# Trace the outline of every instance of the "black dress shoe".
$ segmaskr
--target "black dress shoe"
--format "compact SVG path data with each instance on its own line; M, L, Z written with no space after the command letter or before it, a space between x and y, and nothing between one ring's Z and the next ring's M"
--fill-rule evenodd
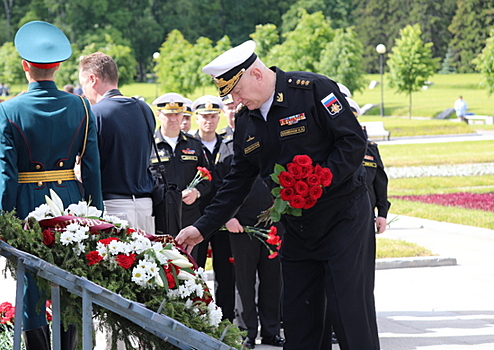
M332 344L338 344L338 340L334 331L332 333Z
M244 339L243 348L252 349L256 348L255 347L255 339L251 339L248 337Z
M273 346L282 347L285 343L285 339L279 336L279 335L275 335L269 338L262 338L262 339L261 343L264 344Z

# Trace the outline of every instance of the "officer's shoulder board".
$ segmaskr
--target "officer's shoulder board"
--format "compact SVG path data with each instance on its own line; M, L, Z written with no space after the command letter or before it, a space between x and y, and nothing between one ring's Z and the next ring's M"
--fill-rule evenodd
M218 135L223 137L227 132L227 129L225 128L223 128L218 131L217 132Z
M233 140L233 135L229 134L231 135L226 135L222 138L222 142L225 143L227 143Z
M312 85L313 85L311 80L307 78L301 77L289 77L287 81L289 87L296 88L308 89L312 89Z

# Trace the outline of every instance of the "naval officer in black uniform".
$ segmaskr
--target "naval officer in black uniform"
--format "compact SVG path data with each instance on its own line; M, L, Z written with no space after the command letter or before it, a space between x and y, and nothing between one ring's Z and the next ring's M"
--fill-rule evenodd
M234 215L250 191L259 174L271 189L276 186L270 178L276 163L285 166L297 155L309 155L314 162L330 169L333 174L332 184L324 189L323 195L314 207L303 211L300 217L282 215L285 232L280 254L282 267L283 287L283 324L287 350L320 349L324 324L326 299L330 318L342 349L379 350L379 345L373 291L369 289L368 276L375 268L367 263L374 254L373 220L365 180L365 172L362 165L367 143L366 137L335 82L323 76L307 72L285 72L276 67L268 68L254 54L255 42L249 41L224 53L203 68L204 73L212 75L222 97L230 92L235 102L245 106L236 116L232 169L204 215L191 226L183 229L177 237L177 241L188 249L206 238Z

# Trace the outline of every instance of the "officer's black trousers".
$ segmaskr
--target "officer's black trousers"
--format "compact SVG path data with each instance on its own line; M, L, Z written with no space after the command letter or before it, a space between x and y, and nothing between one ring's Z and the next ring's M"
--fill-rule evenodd
M375 261L375 240L369 200L366 194L347 206L342 205L341 209L328 212L329 219L321 230L325 230L324 235L329 238L324 241L326 258L313 259L306 257L300 260L294 258L293 253L291 259L282 256L283 296L283 321L286 340L284 350L303 350L328 349L326 344L322 344L323 331L329 332L332 324L338 339L341 350L379 350L379 344L373 292ZM326 301L331 325L324 325L325 321Z

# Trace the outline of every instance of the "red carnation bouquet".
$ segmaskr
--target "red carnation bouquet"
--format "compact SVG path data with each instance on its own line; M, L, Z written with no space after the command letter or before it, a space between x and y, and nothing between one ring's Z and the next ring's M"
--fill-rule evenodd
M291 162L287 164L286 168L281 165L276 164L274 168L274 172L271 176L272 180L281 186L276 187L271 191L275 199L273 205L266 211L261 214L260 218L260 222L278 222L283 214L298 216L302 216L302 209L308 209L314 206L323 193L323 188L328 186L332 183L333 175L330 169L321 167L319 164L313 165L313 160L307 155L296 155Z
M191 182L186 188L186 190L190 190L196 187L201 181L205 180L212 181L212 176L210 172L207 168L198 166L197 171L195 176Z
M278 256L278 252L281 248L282 240L278 233L277 226L272 226L268 229L250 226L243 226L244 232L230 232L230 234L236 234L247 233L251 237L255 238L261 241L265 245L268 250L270 254L267 258L272 259ZM228 231L227 227L222 227L222 230Z

